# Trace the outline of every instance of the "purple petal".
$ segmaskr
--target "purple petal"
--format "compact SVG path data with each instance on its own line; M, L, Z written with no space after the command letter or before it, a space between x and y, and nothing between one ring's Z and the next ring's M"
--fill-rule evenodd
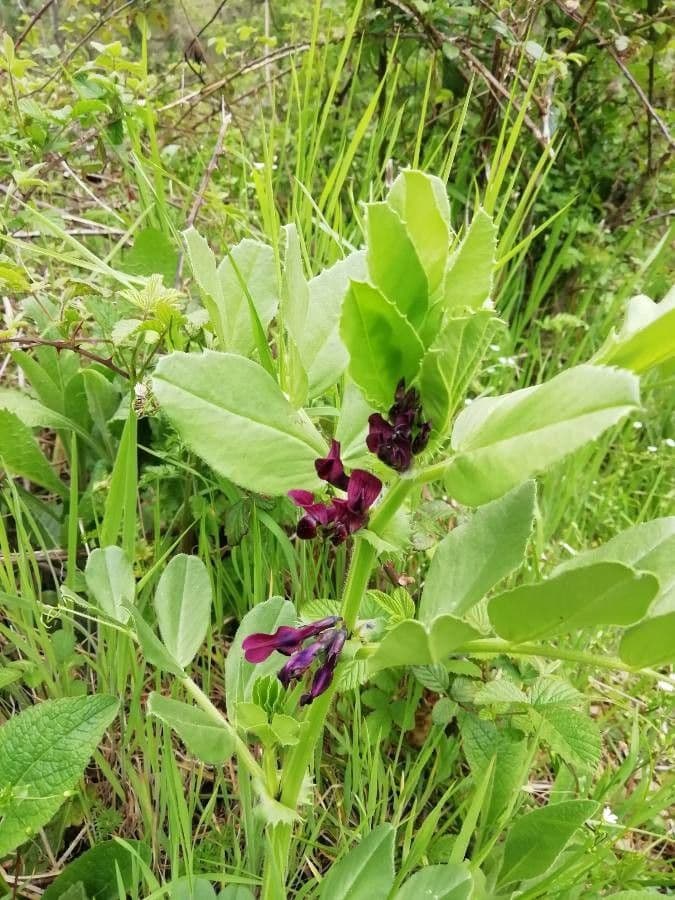
M378 413L372 413L368 420L369 426L369 431L365 441L370 452L377 453L381 444L391 438L393 434L393 427Z
M312 515L304 515L298 522L296 529L297 537L303 540L310 540L316 537L317 531L317 521Z
M264 662L275 650L287 656L300 647L305 638L302 633L302 629L289 626L281 626L273 633L256 633L248 636L243 640L242 645L247 661L253 663Z
M299 702L301 706L310 704L328 689L333 679L337 660L327 660L315 673L309 692L302 695Z
M345 472L343 464L340 458L340 443L333 439L328 456L324 458L316 459L315 464L316 472L321 479L342 490L347 490L349 480Z
M347 500L349 507L353 512L360 513L365 513L372 505L379 495L382 488L382 483L376 476L362 469L354 469L350 477Z
M288 491L288 495L295 505L301 508L305 509L312 506L315 502L314 496L311 492L304 490L293 490Z
M324 649L324 643L319 640L294 653L278 673L278 677L284 686L288 687L293 680L298 680L312 664L315 658L319 652Z

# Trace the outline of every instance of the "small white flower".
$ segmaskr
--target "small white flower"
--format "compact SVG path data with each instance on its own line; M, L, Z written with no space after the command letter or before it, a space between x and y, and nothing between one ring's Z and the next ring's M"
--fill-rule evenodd
M657 683L658 688L668 693L672 693L675 689L675 684L670 680L659 680Z
M613 812L609 806L605 806L603 810L602 815L603 820L606 824L615 825L618 823L618 819L617 815Z
M634 421L632 424L633 428L637 430L641 429L643 427L643 423L640 421Z
M658 450L657 446L653 445L649 445L647 448L648 452L654 453L658 451Z
M671 438L665 438L664 443L670 448L675 448L675 439Z

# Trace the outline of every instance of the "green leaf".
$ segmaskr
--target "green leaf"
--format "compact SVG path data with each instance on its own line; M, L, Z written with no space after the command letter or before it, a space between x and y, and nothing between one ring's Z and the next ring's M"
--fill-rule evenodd
M47 824L77 784L92 754L117 712L118 702L115 698L99 695L45 701L15 715L0 728L0 796L5 801L0 810L0 858L4 857L35 834L37 830Z
M180 554L172 559L160 578L154 600L160 634L168 651L181 667L187 666L193 659L205 639L211 617L212 595L211 583L204 563L197 557Z
M0 464L13 476L26 478L39 485L62 496L67 496L67 489L54 472L35 440L29 428L19 420L17 416L5 409L0 409Z
M470 505L479 505L500 496L533 475L548 468L575 450L597 438L639 404L639 381L633 374L622 370L583 365L569 369L546 383L494 398L480 398L462 411L456 420L452 435L452 445L458 454L447 468L446 483L448 492L461 502Z
M652 575L640 572L618 563L601 562L562 573L540 583L523 585L498 595L490 601L488 609L490 620L497 634L508 640L517 642L568 633L581 628L608 625L626 626L641 619L658 591L658 580Z
M387 633L370 660L371 672L385 668L403 666L418 666L441 662L452 652L463 644L480 636L476 630L461 620L449 615L443 615L436 618L428 625L415 620L403 620Z
M84 895L99 900L115 900L119 897L118 876L129 894L134 894L138 885L138 868L135 856L126 846L114 840L108 840L93 846L67 865L65 869L49 886L43 895L43 900L64 900L77 885L81 885ZM150 849L140 841L126 840L126 844L148 864L150 861Z
M219 895L219 900L254 900L254 896L251 890L244 885L230 884L221 891Z
M445 279L444 304L447 310L461 313L465 308L479 309L491 295L496 248L496 228L491 218L483 209L479 209L471 223L464 238L449 260Z
M659 579L659 592L649 611L650 616L659 615L675 611L675 515L656 519L636 525L622 532L601 546L578 554L557 567L554 574L602 561L615 561L629 565L638 570L649 572Z
M370 900L387 897L394 882L394 828L389 824L383 824L374 829L332 867L322 882L319 895L320 900Z
M259 493L282 495L292 488L318 488L321 483L314 469L314 460L327 452L325 442L304 414L293 409L276 382L261 366L240 356L206 351L202 354L174 353L160 360L153 379L155 393L160 404L188 446L217 471L241 486Z
M350 289L344 299L340 329L342 339L350 355L350 375L373 405L382 410L389 409L392 403L396 387L402 377L409 385L417 376L424 351L421 341L408 320L378 290L367 283L352 281Z
M178 266L178 254L175 247L165 234L157 229L150 227L135 233L132 249L123 258L122 271L135 275L148 276L157 273L161 274L165 285L173 286Z
M309 296L307 315L299 345L299 350L308 378L309 397L319 397L338 380L348 365L349 357L340 337L339 326L343 302L350 285L350 279L362 281L367 277L365 254L361 251L355 251L311 279L308 284Z
M502 885L530 879L545 872L555 861L577 830L597 811L599 804L593 801L583 800L570 800L538 808L518 818L508 833L505 845L503 861L498 883Z
M213 887L210 882L202 878L190 878L184 877L171 882L169 896L170 900L216 900L217 896ZM221 892L220 896L222 899L223 895Z
M370 281L413 327L419 327L425 318L429 301L429 286L426 275L404 223L392 207L385 202L367 204L367 258Z
M656 666L675 662L675 611L646 619L626 631L622 637L619 647L619 657L629 665L636 667Z
M480 310L468 317L450 319L425 354L420 371L420 389L425 416L432 422L432 442L442 442L449 433L453 418L463 402L470 384L499 323L491 311Z
M207 764L218 765L229 759L234 751L234 733L226 727L226 723L219 724L213 716L198 707L151 692L148 698L147 704L148 714L157 718L176 732L191 753Z
M498 729L494 722L469 714L460 714L459 720L463 749L475 782L479 784L494 756L496 758L490 791L484 806L484 815L486 827L494 823L513 801L514 796L521 791L525 764L528 754L528 745L526 740L515 737L505 729Z
M675 358L675 288L672 288L667 295L659 304L642 294L630 299L627 304L624 322L619 332L613 331L593 359L596 363L619 366L641 374L657 366L665 364Z
M219 341L222 347L226 347L226 339L222 316L222 311L225 306L221 282L217 269L215 256L205 240L193 226L183 233L192 272L201 292L204 304Z
M14 414L26 426L30 428L37 427L45 427L57 429L63 428L77 430L77 426L69 419L21 391L0 387L0 411L7 411Z
M255 327L246 290L249 294L262 329L266 331L277 310L279 302L275 262L273 249L264 243L244 238L222 259L217 271L222 290L214 299L218 306L224 339L222 349L247 357L256 346ZM242 282L247 287L245 292Z
M132 565L122 549L110 546L92 551L85 566L85 579L90 596L105 614L116 621L123 623L128 621L130 613L127 607L133 604L135 595L135 582Z
M184 672L146 621L140 611L132 605L127 605L127 609L133 619L137 638L145 661L163 671L180 677L184 677Z
M432 300L443 285L452 231L450 227L450 211L445 184L438 178L416 170L403 170L395 180L385 201L401 218L426 275Z
M280 625L293 625L297 619L293 604L280 597L274 597L256 606L244 616L227 655L225 669L225 681L228 716L233 723L237 723L237 707L239 703L251 700L254 681L278 670L284 657L274 652L264 663L254 664L246 662L242 648L243 638L254 633L273 633Z
M439 614L465 615L492 587L521 565L531 532L536 494L534 482L529 481L500 498L480 508L468 522L455 528L437 547L425 581L419 611L419 620L429 623Z
M339 417L336 428L335 437L341 444L341 456L343 460L353 466L366 461L370 455L365 442L369 427L368 418L372 411L372 406L366 399L358 386L349 378L345 378L345 383Z
M553 751L561 756L563 760L578 771L594 772L600 762L601 742L599 731L593 721L584 713L564 706L549 704L536 707L529 710L528 715L533 724L533 730L539 733L541 739L549 745Z
M471 900L474 893L473 877L467 863L428 866L414 874L411 878L407 880L396 894L394 900L451 900Z

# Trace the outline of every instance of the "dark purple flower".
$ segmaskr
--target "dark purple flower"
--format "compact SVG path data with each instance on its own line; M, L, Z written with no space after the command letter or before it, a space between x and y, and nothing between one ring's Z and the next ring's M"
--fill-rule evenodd
M339 657L347 637L346 629L333 629L330 645L328 647L324 663L316 671L309 691L302 695L299 702L301 706L307 705L326 691L332 682Z
M402 472L410 468L413 455L420 453L427 445L431 430L431 423L423 420L419 394L415 388L405 389L405 381L401 378L396 389L394 402L388 413L389 421L378 413L373 413L369 418L369 432L366 439L367 448L377 455L380 460L397 471Z
M331 616L302 627L280 626L273 634L263 633L257 633L247 636L242 643L246 660L251 663L259 663L264 661L275 651L285 655L290 656L300 649L304 641L335 625L339 617Z
M302 490L293 490L288 492L288 496L294 503L305 511L305 515L299 520L296 530L298 537L302 539L311 539L315 537L319 525L327 526L335 517L332 507L316 502L314 496L311 492Z
M327 457L318 459L315 462L316 472L320 478L337 488L346 491L348 487L349 479L345 472L343 464L340 458L340 444L337 440L332 440L330 450Z

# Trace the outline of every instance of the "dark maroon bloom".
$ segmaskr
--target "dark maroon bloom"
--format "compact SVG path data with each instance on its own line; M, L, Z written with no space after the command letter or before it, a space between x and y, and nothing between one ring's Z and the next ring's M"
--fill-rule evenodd
M295 504L303 509L305 514L298 523L296 530L297 536L302 539L310 539L316 536L319 526L327 537L336 545L341 543L348 537L367 523L369 510L379 495L382 487L381 481L375 476L361 469L355 469L347 480L347 499L335 498L328 504L317 503L312 493L304 490L294 490L289 492L289 496Z
M369 416L369 432L366 439L367 448L377 455L380 460L397 471L402 472L410 468L413 456L423 451L427 445L431 430L431 423L424 420L419 395L415 388L405 389L405 379L400 380L396 389L394 401L388 413L389 421L377 412Z
M246 660L251 663L259 663L264 661L275 651L285 655L290 656L300 649L304 641L335 625L339 618L334 615L302 627L280 626L273 634L257 633L247 636L242 643Z
M323 657L322 665L317 669L309 692L302 695L300 703L305 706L326 690L332 680L339 658L347 637L346 629L334 627L339 620L338 616L331 616L298 628L283 625L272 634L254 634L244 639L243 644L247 661L255 663L265 661L275 650L290 657L278 673L278 678L285 687L302 678L317 658ZM304 641L314 636L318 638L304 647Z
M333 629L325 660L321 667L316 671L309 691L302 695L299 702L301 706L310 704L315 699L326 691L332 682L339 657L347 638L346 629Z
M318 459L315 462L316 472L320 478L337 488L346 491L348 487L349 479L345 472L343 464L340 458L340 444L337 440L332 440L330 450L327 457Z

